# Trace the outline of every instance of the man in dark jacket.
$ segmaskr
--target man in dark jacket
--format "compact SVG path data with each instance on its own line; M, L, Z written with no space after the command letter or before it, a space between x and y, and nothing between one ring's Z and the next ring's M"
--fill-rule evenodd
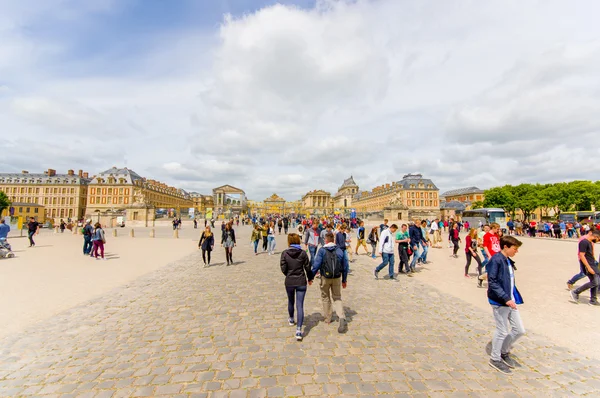
M415 222L411 222L409 228L410 245L413 253L413 257L410 265L411 271L414 271L418 260L420 256L419 250L419 246L424 242L424 238L422 234L422 231L420 227L420 221L416 220Z
M347 331L347 324L343 307L341 293L341 289L347 287L347 276L349 271L349 267L347 259L343 252L334 242L334 236L332 232L325 235L325 246L319 249L314 261L312 268L312 274L315 275L319 271L321 275L320 289L323 304L325 323L331 323L332 311L332 302L340 321L338 329L339 334ZM328 261L333 261L335 271L331 275L325 268L331 265Z
M488 275L488 289L487 294L489 303L492 307L496 325L496 329L493 337L491 357L489 365L502 373L511 374L511 368L522 367L519 363L510 356L510 351L515 342L526 333L516 305L524 302L516 286L514 274L514 262L511 258L516 255L522 242L512 236L503 236L500 240L501 251L493 256L486 266Z

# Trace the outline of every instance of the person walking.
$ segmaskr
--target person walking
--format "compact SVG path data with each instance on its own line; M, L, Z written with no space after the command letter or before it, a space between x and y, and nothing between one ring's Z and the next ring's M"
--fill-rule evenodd
M594 231L590 230L589 230L586 235L584 235L579 239L578 244L577 256L578 260L578 264L580 267L580 271L567 281L567 289L569 290L573 290L574 286L575 283L581 279L585 278L586 276L586 270L581 268L581 262L579 254L579 244L581 240L586 239L588 235L591 237ZM593 256L591 257L595 259L595 255L591 255Z
M275 245L276 247L275 230L275 222L271 221L270 225L269 226L267 234L268 242L268 254L270 255L274 255Z
M306 248L310 254L310 258L311 266L313 266L317 251L317 248L319 244L320 238L320 234L318 230L318 224L314 222L311 228L307 226L304 232L304 237L303 242Z
M268 247L268 237L269 225L265 222L260 229L261 229L261 233L263 246L263 252L267 251Z
M85 225L82 229L83 239L84 237L83 254L86 255L90 255L92 251L93 244L92 243L92 237L94 233L94 229L91 224L91 219L87 219Z
M367 242L371 245L372 249L371 253L370 253L372 258L374 259L378 256L377 255L376 249L379 241L379 229L377 226L373 227L368 237Z
M282 223L283 221L284 234L286 235L288 234L289 222L289 217L284 217Z
M253 230L251 236L251 243L253 244L254 250L255 255L258 255L258 245L261 239L261 231L258 225L259 224L254 224Z
M419 246L423 245L424 238L422 235L422 231L420 227L420 220L415 220L414 222L410 222L409 231L410 241L410 245L412 252L413 257L410 264L411 271L412 273L416 272L416 265L420 260L421 253L419 253Z
M332 232L325 235L325 246L319 249L315 258L311 269L312 275L316 275L318 271L321 275L320 284L325 323L330 324L332 320L332 303L339 320L338 333L345 333L347 330L347 323L343 307L341 291L347 287L347 278L349 270L349 265L343 252L334 242L334 236Z
M214 236L209 226L207 226L203 232L200 239L198 246L202 251L202 255L204 267L210 266L211 258L211 253L214 248Z
M597 291L600 284L600 270L598 264L595 259L594 252L594 244L600 242L600 230L594 229L592 232L587 234L579 243L579 253L580 269L589 278L589 282L570 292L571 300L576 303L579 303L579 295L583 292L589 289L590 291L590 299L589 304L593 306L600 306L597 297Z
M399 265L398 272L403 273L405 272L407 276L412 277L409 261L408 253L410 241L410 237L406 223L401 225L401 230L396 233L395 239L398 244L399 260ZM404 267L405 271L402 271Z
M503 373L508 374L512 373L511 369L522 367L510 354L514 343L525 334L525 329L516 305L523 304L523 299L517 288L514 273L516 269L512 258L517 254L522 242L512 236L503 236L500 240L501 251L493 256L487 264L488 278L488 284L487 297L493 311L496 327L492 341L492 348L489 366Z
M310 261L307 254L301 247L301 239L297 233L288 234L288 248L281 253L280 265L282 273L286 276L284 284L288 298L288 323L291 327L296 324L296 329L295 338L300 342L303 338L302 329L304 318L304 301L307 290L307 284L311 286L314 278L310 266ZM294 306L296 306L297 312L296 322L294 322Z
M283 220L280 218L278 218L277 222L278 234L281 235L282 227L283 229Z
M61 233L64 233L64 231L66 228L66 223L61 218L60 223L60 229Z
M195 229L197 229L198 224L196 219L194 218L193 222L194 228Z
M102 260L106 260L104 256L104 246L106 242L105 233L101 226L101 225L98 221L94 227L95 227L92 239L93 251L92 249L91 257L99 259L98 255L98 251L100 251L100 255Z
M227 223L223 231L222 235L221 246L225 248L226 259L227 263L226 265L228 266L233 264L232 253L233 249L236 245L235 231L233 229L231 223Z
M457 223L453 223L452 228L450 232L450 238L453 245L453 252L452 257L457 258L459 258L457 254L459 249L460 236L459 232L458 225Z
M355 250L355 254L358 255L358 251L359 247L363 247L367 256L369 253L366 245L365 236L365 231L364 222L360 220L359 226L357 232L357 244Z
M34 236L39 234L40 224L36 221L34 217L30 217L30 220L27 225L28 227L28 238L30 243L29 247L33 247L35 246L35 242L33 238L33 236Z
M431 224L430 226L432 234L432 248L441 248L441 242L442 242L439 224L439 220L436 218Z
M466 255L465 278L470 278L468 273L469 269L472 259L475 259L478 265L478 276L482 276L482 263L477 251L478 247L478 236L477 229L471 228L466 238L466 242L465 251ZM478 277L478 284L480 288L483 281Z
M394 281L394 252L395 234L398 228L396 224L392 224L389 228L385 229L381 234L379 246L379 251L382 255L382 263L374 269L374 275L375 279L378 279L378 273L388 264L389 279Z

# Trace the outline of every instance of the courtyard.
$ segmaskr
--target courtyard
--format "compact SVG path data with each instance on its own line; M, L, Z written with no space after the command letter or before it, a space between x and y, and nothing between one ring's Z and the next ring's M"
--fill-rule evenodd
M342 299L349 322L348 333L338 335L336 326L323 323L318 285L309 288L305 305L305 337L301 343L294 340L294 329L287 325L286 298L278 255L287 245L285 235L277 236L276 256L254 255L249 243L250 226L237 227L238 245L233 252L234 266L225 267L223 250L216 245L212 267L203 268L197 241L201 229L194 230L188 220L176 240L169 225L156 223L156 238L149 238L149 228L135 228L135 238L128 237L128 228L118 230L118 238L107 230L107 261L97 261L81 255L82 236L45 231L37 237L38 245L30 250L24 237L11 239L17 258L0 262L0 320L3 325L0 337L0 396L120 397L169 396L221 397L326 396L477 396L484 397L595 396L600 390L600 347L596 344L600 322L598 309L585 304L583 294L580 305L569 302L565 283L577 270L576 243L526 238L517 258L517 282L526 302L520 309L528 334L517 343L513 352L524 366L508 377L488 367L486 347L495 326L484 289L477 289L475 279L463 278L464 254L458 259L449 258L449 249L431 249L430 263L412 278L400 276L398 281L374 280L372 270L379 262L365 255L356 256Z

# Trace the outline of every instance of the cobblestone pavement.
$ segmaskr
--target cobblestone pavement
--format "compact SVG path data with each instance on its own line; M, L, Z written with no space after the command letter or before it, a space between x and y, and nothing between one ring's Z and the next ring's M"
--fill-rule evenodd
M279 267L279 256L253 255L248 244L240 244L234 251L235 266L224 266L222 249L216 250L213 266L204 269L200 264L200 253L196 253L91 301L42 322L24 332L0 341L0 396L122 397L161 396L233 397L322 396L437 396L522 397L595 395L600 389L600 375L595 362L561 347L547 344L541 336L529 334L517 344L514 352L525 366L510 377L489 369L485 347L491 336L493 324L491 314L440 292L414 278L401 277L399 282L372 278L373 260L364 255L352 264L353 271L343 297L350 328L346 334L337 334L337 326L322 323L318 286L309 287L306 304L305 339L301 343L294 340L295 328L287 325L286 297ZM246 243L249 229L240 227L240 241ZM285 236L278 237L278 253L285 244Z

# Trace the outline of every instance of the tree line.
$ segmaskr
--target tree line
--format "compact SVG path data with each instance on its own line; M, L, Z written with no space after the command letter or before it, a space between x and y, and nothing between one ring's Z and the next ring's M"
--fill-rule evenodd
M472 208L493 207L501 208L514 217L516 210L520 209L525 219L529 219L530 215L539 207L542 211L542 215L548 216L550 210L554 210L554 214L569 211L592 211L592 206L596 209L600 208L600 181L573 181L567 182L544 184L533 184L525 183L514 186L508 185L486 189L484 202L479 201L472 204Z

